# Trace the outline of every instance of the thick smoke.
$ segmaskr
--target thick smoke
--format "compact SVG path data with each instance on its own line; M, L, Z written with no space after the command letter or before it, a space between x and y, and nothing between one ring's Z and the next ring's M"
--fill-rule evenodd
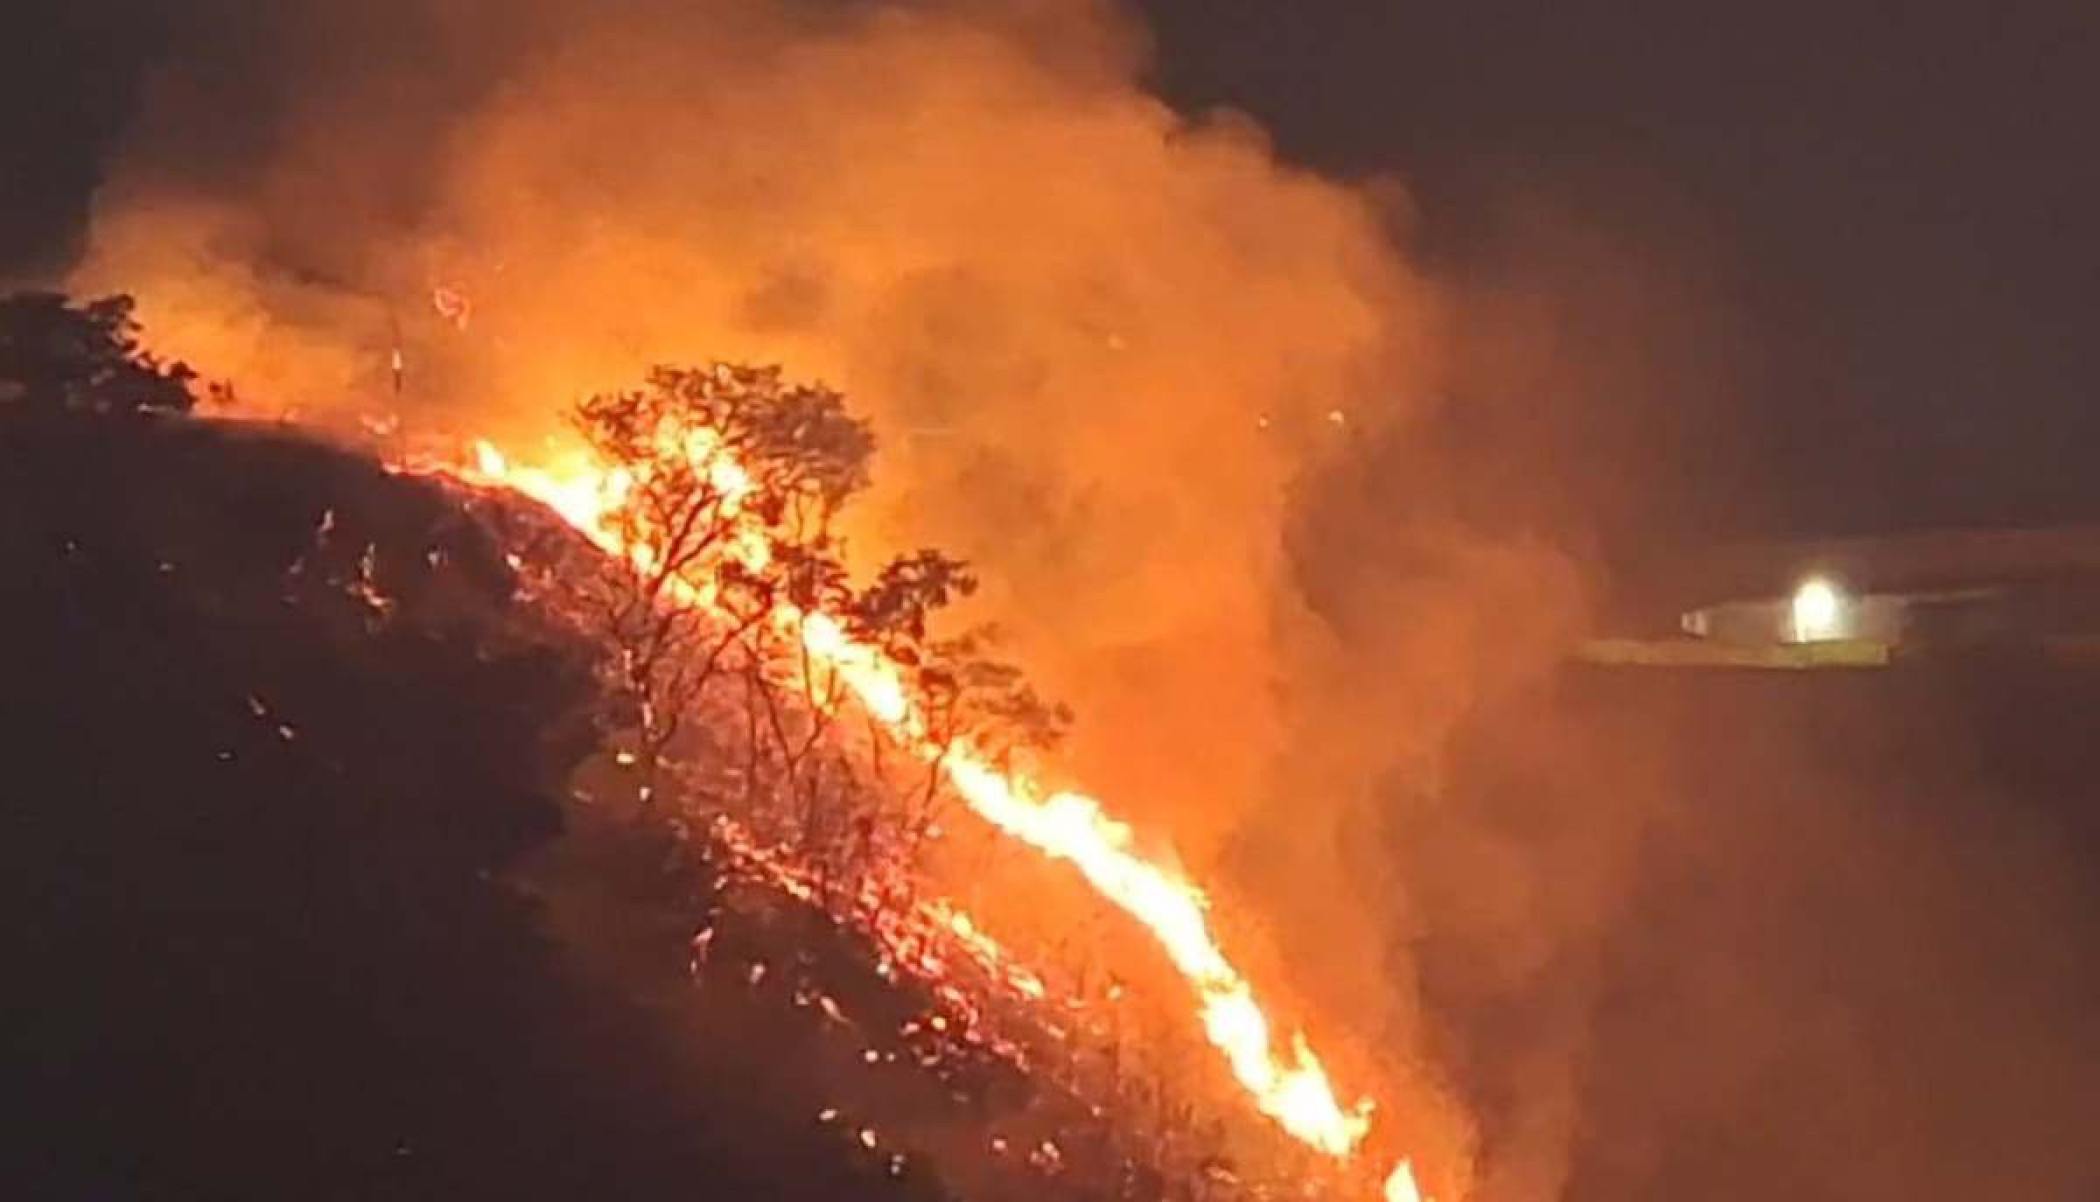
M1132 84L1140 43L1124 25L1075 4L983 12L737 3L617 6L421 4L323 7L237 39L163 79L135 147L103 192L83 284L136 289L155 337L263 405L346 414L402 411L411 421L525 438L553 431L569 400L635 379L646 364L717 357L775 361L842 386L876 422L885 447L869 543L944 545L978 561L992 589L985 605L1051 687L1087 714L1071 769L1127 805L1174 817L1184 852L1200 859L1248 798L1282 738L1273 703L1285 488L1311 456L1356 423L1372 430L1421 391L1428 372L1425 289L1391 250L1373 198L1279 166L1255 129L1230 117L1188 124ZM439 285L470 300L464 331L431 312ZM405 346L404 396L393 396L388 353Z
M1337 650L1315 695L1335 703L1308 753L1348 754L1336 731L1359 732L1345 780L1372 781L1373 807L1345 811L1407 953L1385 963L1422 1007L1409 1047L1432 1047L1462 1089L1479 1128L1477 1199L1959 1199L1992 1190L2068 1202L2100 1191L2100 1162L2074 1128L2100 1104L2096 1057L2092 786L2100 765L2083 729L2098 703L2090 670L1999 662L1866 673L1754 674L1530 670L1561 639L1578 583L1523 549L1540 543L1631 568L1649 559L1680 567L1720 532L1770 524L1797 469L1759 461L1757 330L1746 322L1725 233L1655 178L1598 170L1494 178L1439 242L1449 313L1445 380L1459 399L1309 475L1288 528L1299 584ZM1622 596L1588 598L1617 629L1673 617L1621 570ZM1288 814L1264 811L1269 846L1287 846ZM1322 897L1296 889L1280 895L1303 907Z
M1409 949L1438 916L1382 849L1392 779L1405 781L1403 813L1438 806L1437 754L1450 730L1482 699L1525 688L1575 627L1583 583L1557 550L1570 523L1482 522L1465 458L1439 442L1462 407L1429 400L1472 374L1436 294L1395 247L1406 206L1390 188L1348 188L1278 163L1256 127L1230 114L1187 120L1138 87L1145 42L1117 13L1082 3L885 6L721 0L707 4L387 0L377 3L202 7L188 21L101 193L77 287L133 290L158 344L237 386L245 404L337 423L392 414L419 432L484 432L517 443L554 435L571 400L635 380L647 364L725 358L776 362L843 387L882 437L876 497L858 538L870 554L931 543L974 559L988 586L971 617L994 621L1036 680L1080 714L1064 768L1221 887L1232 934L1270 987L1288 986L1330 1046L1347 1029L1362 1040L1336 1057L1343 1077L1374 1078L1397 1130L1448 1198L1473 1176L1471 1123L1446 1096ZM1505 471L1505 500L1550 508L1539 488ZM1529 1106L1515 1122L1547 1125L1564 1144L1569 1115ZM433 311L440 287L468 301L463 323ZM1472 855L1480 870L1537 871Z
M1391 954L1361 962L1356 994L1399 1003L1374 1016L1397 1047L1433 1050L1463 1088L1479 1131L1477 1198L1490 1202L1559 1198L1580 1152L1593 1009L1604 982L1595 965L1637 879L1643 832L1675 799L1629 763L1597 756L1567 730L1584 722L1585 703L1566 694L1565 654L1586 628L1619 622L1592 566L1670 553L1714 525L1703 505L1731 503L1730 465L1700 453L1731 434L1749 372L1746 331L1732 314L1720 240L1656 182L1612 173L1512 177L1490 172L1435 238L1441 299L1438 383L1449 398L1339 449L1296 483L1285 532L1295 588L1312 619L1292 628L1288 753L1277 762L1273 797L1247 820L1238 864L1299 930L1358 930L1371 914Z

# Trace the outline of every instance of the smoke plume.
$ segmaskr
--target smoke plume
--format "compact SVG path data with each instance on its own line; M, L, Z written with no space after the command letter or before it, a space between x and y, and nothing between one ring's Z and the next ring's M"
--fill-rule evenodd
M1294 990L1323 1033L1359 1031L1341 1071L1370 1069L1405 1142L1449 1195L1471 1177L1472 1124L1446 1095L1408 951L1429 915L1368 840L1396 778L1434 807L1439 746L1471 706L1532 680L1575 626L1585 589L1549 530L1487 527L1449 497L1463 481L1433 430L1455 368L1446 303L1400 251L1409 213L1395 188L1343 186L1283 164L1245 118L1179 115L1141 88L1144 35L1109 6L1047 0L999 5L378 0L365 4L199 5L181 31L100 194L77 288L131 290L159 347L235 384L245 404L328 422L397 415L415 430L487 433L518 444L556 435L571 401L636 380L648 364L721 358L780 363L843 388L881 437L876 493L855 534L870 555L929 543L970 557L988 585L970 617L996 623L1015 658L1080 716L1064 768L1220 887L1231 915L1268 914L1267 937L1241 919L1259 980Z

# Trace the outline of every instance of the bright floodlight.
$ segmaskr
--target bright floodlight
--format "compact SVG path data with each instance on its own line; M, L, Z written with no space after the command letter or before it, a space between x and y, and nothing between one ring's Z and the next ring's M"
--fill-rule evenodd
M1836 585L1822 577L1811 577L1799 585L1792 598L1791 613L1794 641L1805 643L1838 639L1844 637L1845 598Z

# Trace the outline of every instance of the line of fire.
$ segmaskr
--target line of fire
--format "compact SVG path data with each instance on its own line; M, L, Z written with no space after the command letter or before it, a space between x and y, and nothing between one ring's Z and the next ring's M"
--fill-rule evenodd
M18 371L4 402L33 421L114 416L332 442L377 458L393 477L435 487L500 549L513 596L549 628L592 649L603 691L600 750L575 772L572 797L583 807L617 806L667 830L715 876L688 948L696 988L779 996L872 1073L919 1072L992 1131L975 1155L1008 1166L1038 1196L1429 1199L1401 1130L1381 1123L1380 1102L1328 1068L1303 1020L1276 1006L1230 952L1235 920L1176 865L1169 842L1120 822L1106 804L1066 783L1055 753L1068 712L1044 698L978 634L941 635L939 611L977 586L968 566L930 550L897 557L863 580L847 570L837 517L866 481L875 443L838 392L765 366L658 367L635 387L591 396L573 410L568 437L527 448L405 431L397 412L368 411L353 430L304 429L218 385L191 414L191 371L143 349L125 297L76 309L54 294L11 300L16 357L52 368ZM446 571L453 552L437 545L405 562L359 534L347 505L314 515L310 547L288 572L346 597L369 631L403 620L404 575ZM952 1124L842 1101L813 1116L893 1179L953 1141ZM795 947L811 919L842 933L857 949L843 964ZM258 690L242 703L283 741L309 736ZM466 323L466 301L441 288L432 303L455 328ZM385 360L398 399L412 366L397 342ZM70 358L101 342L97 367Z

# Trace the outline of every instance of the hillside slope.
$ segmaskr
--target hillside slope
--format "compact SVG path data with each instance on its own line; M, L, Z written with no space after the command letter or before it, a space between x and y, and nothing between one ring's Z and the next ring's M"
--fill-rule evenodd
M811 1050L754 1008L721 1001L702 1017L721 1038L692 1039L684 1015L610 987L550 937L548 912L511 871L528 853L591 876L616 942L676 969L698 883L673 870L657 835L605 821L581 836L556 799L557 783L586 747L588 677L577 654L512 606L502 557L436 486L280 433L188 422L0 414L0 749L7 765L0 849L0 928L8 979L0 1030L13 1153L1 1170L18 1198L806 1198L928 1196L933 1190L818 1123Z

